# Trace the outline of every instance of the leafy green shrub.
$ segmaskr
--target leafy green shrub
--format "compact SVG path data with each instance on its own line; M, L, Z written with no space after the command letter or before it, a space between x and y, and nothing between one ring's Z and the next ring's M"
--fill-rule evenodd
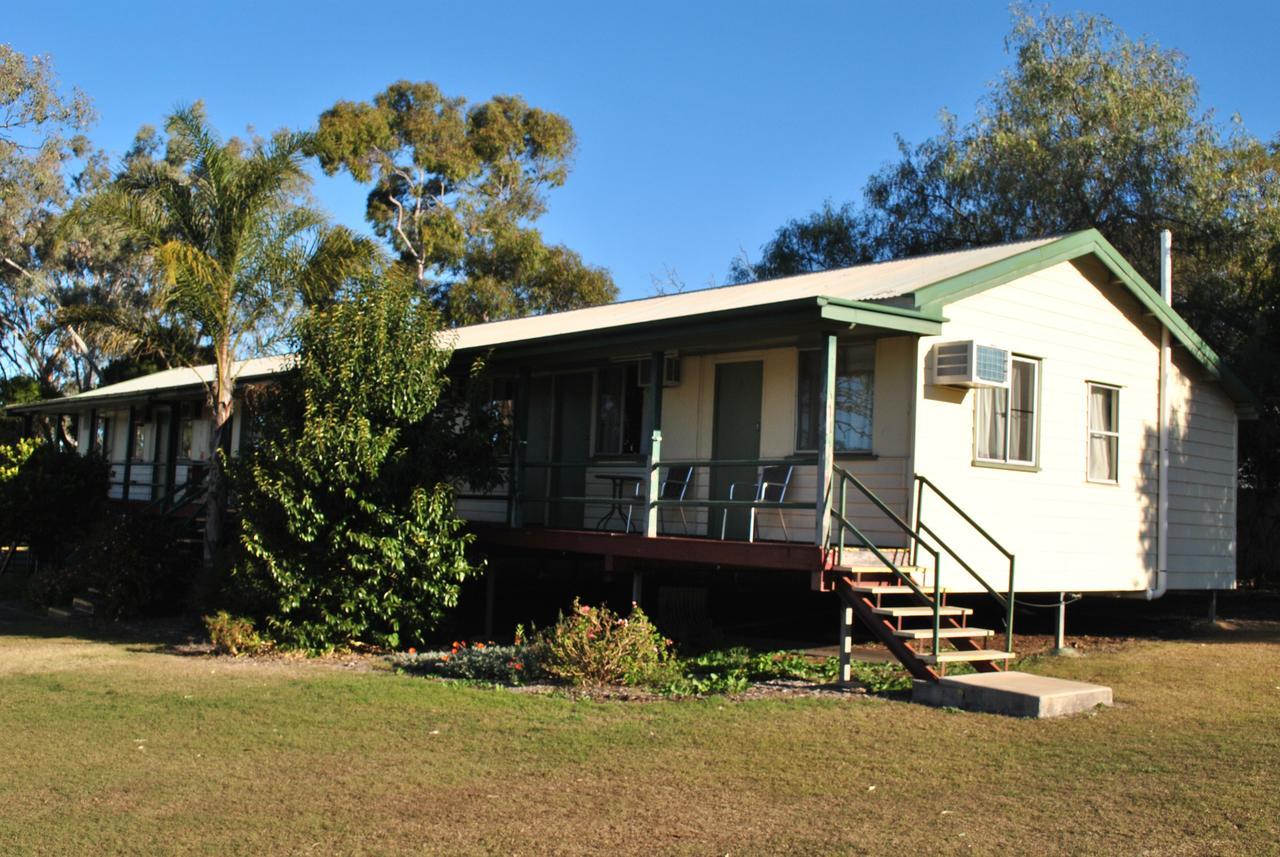
M640 608L635 605L626 619L603 606L595 607L583 605L576 598L568 615L562 614L556 625L546 631L542 637L545 648L543 667L548 675L574 685L585 686L612 685L647 686L671 681L671 669L676 665L671 650L671 641L664 638Z
M23 595L30 604L40 608L66 605L75 595L84 594L87 588L71 570L59 563L42 563L26 577L23 589Z
M21 467L38 447L42 446L42 440L38 438L21 438L12 443L6 444L0 444L0 483L7 483L16 477Z
M912 679L902 666L896 663L876 663L853 661L851 665L852 678L874 693L908 690L912 685ZM835 658L832 658L834 673L838 676L838 664ZM963 671L953 668L949 669L949 674L958 674Z
M254 581L270 598L265 630L284 645L315 651L361 642L394 649L420 641L457 602L462 582L479 570L465 555L472 538L455 512L452 487L442 479L458 464L452 457L457 434L471 431L466 424L442 418L441 396L448 384L449 351L439 348L438 318L407 283L370 282L345 299L312 311L299 326L299 359L296 371L281 381L276 420L265 425L263 441L246 458L236 480L243 516L241 543L246 556L235 572Z
M170 612L180 608L194 569L197 565L181 540L184 522L158 516L136 515L114 515L106 519L84 537L63 566L43 566L28 582L28 599L39 606L50 606L65 602L73 596L92 596L96 616L113 620L140 615Z
M233 616L225 610L202 618L216 653L236 656L259 653L269 648L269 643L260 636L255 629L251 619Z
M399 654L393 657L392 662L397 669L414 674L508 685L518 685L543 677L536 646L525 643L508 646L478 643L455 642L449 651Z
M798 651L755 652L743 646L717 650L680 660L680 676L659 689L663 692L681 694L741 693L753 683L775 679L796 679L810 681L829 680L827 665L821 662L814 662Z
M73 451L64 451L38 440L24 439L14 444L0 446L0 541L26 543L42 562L57 562L65 551L97 526L107 514L108 464L98 456L82 456Z

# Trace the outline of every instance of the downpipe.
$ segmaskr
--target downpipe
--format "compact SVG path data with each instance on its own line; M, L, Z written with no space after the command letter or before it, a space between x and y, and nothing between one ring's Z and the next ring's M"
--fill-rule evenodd
M1171 339L1168 327L1161 321L1161 338L1158 399L1158 444L1157 557L1154 584L1146 590L1145 595L1147 601L1158 599L1166 593L1168 586L1169 483L1168 472L1170 463L1169 442L1170 413L1168 387L1171 364ZM1166 229L1160 232L1160 295L1167 305L1172 306L1172 233Z

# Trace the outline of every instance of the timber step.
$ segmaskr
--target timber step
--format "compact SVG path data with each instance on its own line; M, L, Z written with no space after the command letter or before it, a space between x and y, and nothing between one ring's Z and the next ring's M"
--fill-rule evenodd
M72 609L79 614L88 615L93 615L95 611L95 606L93 602L84 598L77 597L72 599Z
M970 638L982 638L994 636L994 630L972 627L944 627L939 629L939 639ZM927 640L932 638L933 628L912 628L893 631L895 636L915 640Z
M892 574L891 570L881 562L877 564L859 564L855 565L837 564L835 570L841 573L857 575L870 575L880 577ZM896 567L903 573L909 576L926 575L930 570L922 566L900 565Z
M923 605L904 605L902 606L876 607L871 611L875 614L896 617L932 617L934 613L934 607ZM941 616L967 616L973 613L972 608L967 608L948 606L943 606L938 609Z
M850 585L850 590L859 594L874 595L915 595L915 590L908 585L896 584L855 583ZM946 595L947 590L943 588L941 592Z
M1014 653L1001 650L987 649L963 650L941 652L937 655L931 654L921 654L917 656L926 664L942 664L960 662L968 662L1010 660L1018 656Z

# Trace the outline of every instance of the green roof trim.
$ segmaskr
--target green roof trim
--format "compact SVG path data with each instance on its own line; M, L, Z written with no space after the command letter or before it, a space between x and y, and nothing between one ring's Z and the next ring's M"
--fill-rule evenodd
M855 326L862 325L924 335L940 335L944 318L936 312L856 300L851 300L822 296L817 299L821 319Z
M1257 399L1230 369L1225 362L1124 258L1097 229L1092 228L1064 236L1046 244L918 289L913 294L917 308L925 315L935 315L945 305L1062 263L1090 255L1098 259L1141 304L1155 316L1237 403L1252 411L1257 406Z

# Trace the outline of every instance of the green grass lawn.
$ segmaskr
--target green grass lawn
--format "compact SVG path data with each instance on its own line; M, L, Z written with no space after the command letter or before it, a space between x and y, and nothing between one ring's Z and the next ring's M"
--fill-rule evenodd
M1280 624L1255 623L1251 629L1180 641L1141 642L1079 659L1043 659L1026 667L1037 672L1111 684L1118 706L1067 720L1029 721L929 709L882 698L601 702L456 686L382 672L347 671L333 665L168 655L145 646L19 633L0 635L0 854L692 853L1280 854Z

